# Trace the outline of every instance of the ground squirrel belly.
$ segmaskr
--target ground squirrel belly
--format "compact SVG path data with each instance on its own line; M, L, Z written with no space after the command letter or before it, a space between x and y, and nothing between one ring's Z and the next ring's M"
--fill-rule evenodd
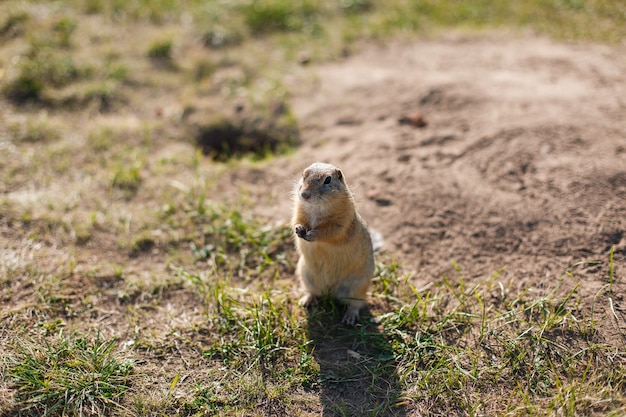
M324 163L314 163L305 169L294 190L294 211L292 224L296 237L296 245L300 256L296 272L304 287L305 295L301 300L301 304L308 305L316 301L317 297L328 294L347 304L347 311L342 321L347 324L354 324L359 317L359 311L364 306L368 288L375 271L374 254L371 238L366 225L356 210L354 198L341 171L335 166Z

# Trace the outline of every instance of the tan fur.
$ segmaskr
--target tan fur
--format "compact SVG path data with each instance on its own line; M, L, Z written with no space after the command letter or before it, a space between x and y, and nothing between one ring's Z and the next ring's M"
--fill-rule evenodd
M333 165L321 163L315 163L305 169L294 190L294 212L292 222L296 238L296 245L300 255L296 271L304 287L305 295L300 302L306 306L322 295L330 294L349 306L343 319L343 323L352 324L358 319L360 310L365 304L368 288L375 269L372 242L366 225L356 210L354 198L340 170ZM323 183L330 178L329 184Z

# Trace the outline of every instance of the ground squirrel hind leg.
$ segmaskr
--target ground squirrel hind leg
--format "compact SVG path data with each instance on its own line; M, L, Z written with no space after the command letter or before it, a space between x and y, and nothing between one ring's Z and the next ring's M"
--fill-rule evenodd
M360 315L360 311L366 304L364 300L356 299L351 299L345 300L341 300L347 304L347 310L342 319L342 323L352 326L359 320Z
M319 294L314 282L309 275L304 259L301 257L298 262L296 273L300 279L301 284L304 295L300 299L298 303L300 306L305 307L313 306L317 304Z
M318 302L318 297L316 296L312 293L305 290L305 294L301 297L298 303L300 306L305 307L315 306Z
M348 325L354 325L359 318L361 309L366 306L367 290L371 280L368 276L345 280L336 288L334 293L335 297L343 303L347 305L347 310L341 322Z

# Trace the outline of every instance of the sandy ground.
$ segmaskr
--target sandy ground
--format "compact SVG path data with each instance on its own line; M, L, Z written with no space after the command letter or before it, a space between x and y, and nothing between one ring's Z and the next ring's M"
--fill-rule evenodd
M274 201L265 208L278 221L288 220L290 207L285 202L293 180L307 164L317 160L330 162L342 168L357 197L362 216L385 237L384 248L414 272L418 286L456 273L455 262L466 279L480 279L500 270L500 280L512 290L539 289L562 278L570 266L583 261L571 271L581 282L581 307L590 306L601 288L609 284L608 262L610 249L614 246L613 290L624 289L622 279L626 248L626 63L623 47L556 43L542 38L511 39L494 35L478 38L454 37L446 40L401 42L369 47L342 62L304 68L287 80L294 93L294 107L302 127L303 145L291 159L277 161L272 171L250 173L264 194L274 188ZM603 304L607 313L619 315L614 328L606 329L606 338L623 341L622 291L617 291L613 311ZM418 114L427 125L419 127L398 120ZM585 262L594 260L603 261L595 266Z

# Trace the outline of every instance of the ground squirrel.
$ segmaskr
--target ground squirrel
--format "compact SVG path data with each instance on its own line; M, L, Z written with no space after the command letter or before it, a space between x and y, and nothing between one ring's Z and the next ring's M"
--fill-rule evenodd
M318 296L331 295L348 305L342 322L351 325L359 318L359 311L365 304L366 294L375 269L372 241L366 225L356 210L354 198L341 171L333 165L324 163L314 163L305 169L294 190L294 211L292 224L296 237L296 245L300 256L296 272L302 283L306 293L299 303L306 306L316 301Z

